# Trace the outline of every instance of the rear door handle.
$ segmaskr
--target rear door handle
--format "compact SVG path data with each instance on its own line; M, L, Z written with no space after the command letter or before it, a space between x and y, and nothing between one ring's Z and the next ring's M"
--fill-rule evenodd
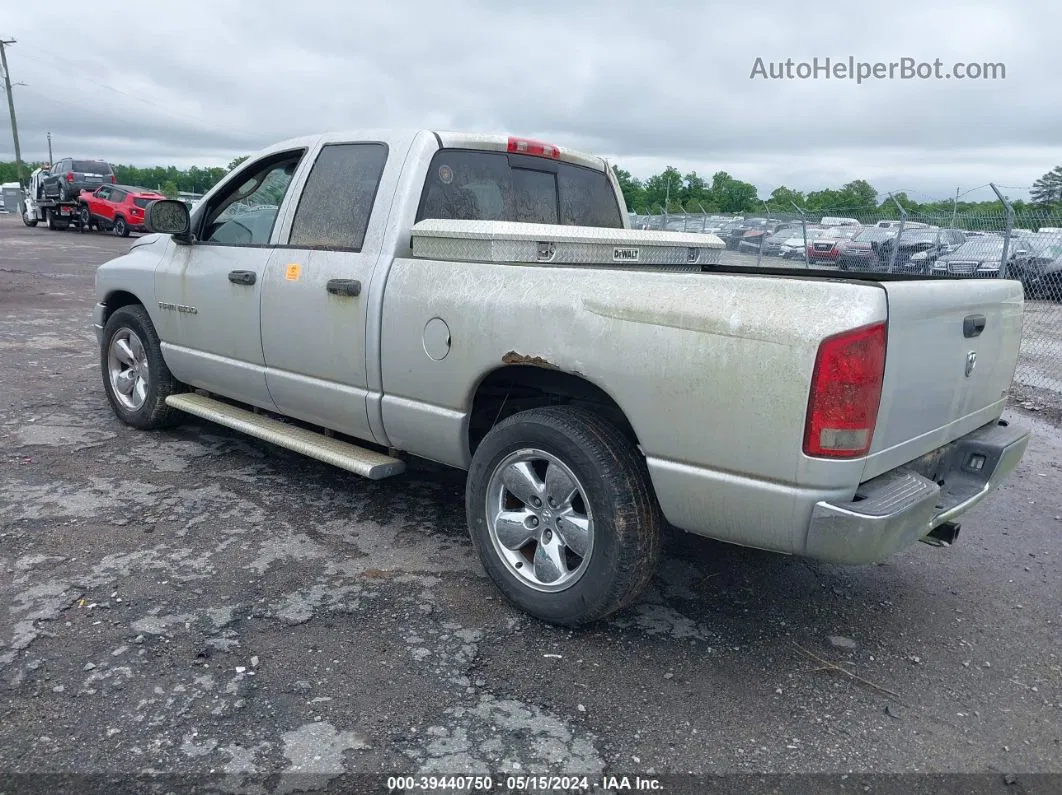
M351 279L332 279L327 282L326 288L328 293L336 295L349 296L355 297L361 294L361 285L360 281Z
M234 284L245 285L254 285L256 282L256 271L236 270L228 272L228 280Z
M983 331L986 325L986 316L978 314L966 316L963 323L963 332L965 338L973 338L979 336Z

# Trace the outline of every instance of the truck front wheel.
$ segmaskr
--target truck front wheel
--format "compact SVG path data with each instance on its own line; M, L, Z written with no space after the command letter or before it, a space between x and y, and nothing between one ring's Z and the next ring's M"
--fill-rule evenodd
M508 599L527 613L550 623L573 626L600 619L632 603L648 585L659 557L662 520L644 461L634 446L614 425L590 411L576 407L548 407L521 412L501 422L488 433L474 453L466 488L466 508L472 541L489 576Z
M105 391L115 414L126 424L141 429L156 429L174 426L181 420L181 412L168 406L165 401L168 396L183 391L183 387L171 374L162 356L159 338L144 307L134 304L116 309L108 319L104 328L101 349L101 367Z
M28 207L22 202L19 207L23 223L28 227L36 227L38 222L37 218L32 218Z

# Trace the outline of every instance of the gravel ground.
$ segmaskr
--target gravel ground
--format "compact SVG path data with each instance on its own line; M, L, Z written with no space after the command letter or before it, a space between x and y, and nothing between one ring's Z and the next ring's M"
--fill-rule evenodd
M1061 435L1053 424L1015 409L1009 416L1036 429L1026 460L997 496L968 514L959 543L947 551L920 545L876 567L828 566L675 534L669 539L660 574L639 606L578 633L545 626L515 611L497 596L472 553L463 521L463 473L418 464L402 477L373 483L194 419L166 433L138 433L115 420L102 394L91 318L93 268L129 245L110 236L27 228L0 215L0 592L9 609L0 613L0 770L10 773L199 774L217 791L270 793L368 783L357 774L488 773L642 774L831 773L975 773L996 791L1062 786L1062 779L1029 776L1062 773L1062 660L1059 568L1062 515ZM786 790L818 791L822 782L796 778ZM673 779L673 786L701 792L706 779ZM811 656L847 666L848 676Z

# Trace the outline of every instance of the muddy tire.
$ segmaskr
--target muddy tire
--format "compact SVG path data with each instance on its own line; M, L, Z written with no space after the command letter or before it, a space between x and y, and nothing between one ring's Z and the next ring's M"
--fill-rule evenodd
M572 626L598 620L632 603L645 590L657 566L663 522L644 461L632 443L613 425L589 410L573 407L548 407L521 412L501 422L486 435L474 454L466 485L466 509L472 541L489 576L510 601L530 615L550 623Z
M145 430L171 427L179 423L183 413L168 406L165 401L168 396L184 391L184 387L171 374L163 358L159 339L147 312L142 306L134 304L119 308L112 313L104 327L101 348L101 368L105 392L116 416L130 426Z

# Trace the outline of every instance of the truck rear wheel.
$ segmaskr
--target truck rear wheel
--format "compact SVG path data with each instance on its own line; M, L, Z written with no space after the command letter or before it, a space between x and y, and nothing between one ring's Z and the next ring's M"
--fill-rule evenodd
M165 401L168 396L183 391L183 387L171 374L162 356L159 338L144 307L134 304L116 309L105 324L101 347L101 367L105 391L115 415L128 425L144 430L171 427L181 421L181 412L168 406Z
M573 626L600 619L632 603L648 585L659 557L662 519L643 459L630 441L613 425L590 411L575 407L548 407L521 412L501 422L486 435L474 454L466 488L466 508L472 541L489 576L508 599L527 613L550 623Z

